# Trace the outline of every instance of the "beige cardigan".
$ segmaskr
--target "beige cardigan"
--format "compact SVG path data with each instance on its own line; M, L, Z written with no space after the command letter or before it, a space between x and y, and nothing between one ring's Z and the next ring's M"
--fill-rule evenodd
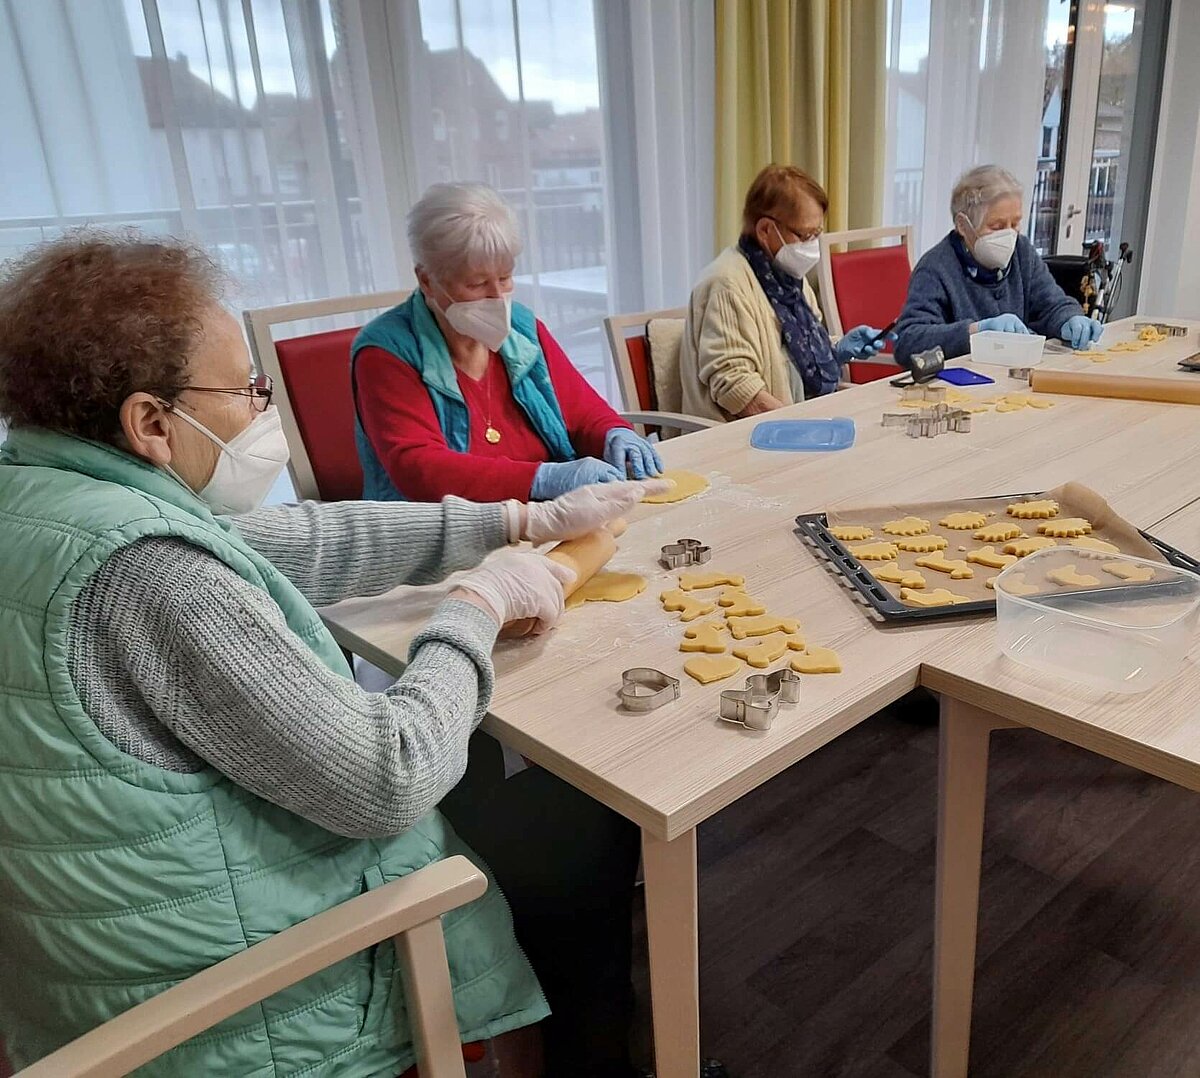
M783 345L780 324L747 259L735 245L723 250L703 272L691 294L679 360L683 412L722 421L734 418L762 388L786 404L803 400L803 386ZM804 284L805 298L818 320L823 320L816 296L806 280Z

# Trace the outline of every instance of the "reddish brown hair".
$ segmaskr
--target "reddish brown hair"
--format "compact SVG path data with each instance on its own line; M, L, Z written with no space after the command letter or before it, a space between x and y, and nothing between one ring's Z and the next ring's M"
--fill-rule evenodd
M816 200L824 214L828 209L829 201L824 188L803 169L790 165L769 164L761 170L752 182L747 192L743 214L743 230L745 234L752 234L760 217L769 217L774 219L793 220L799 215L801 195L806 195Z
M222 280L218 267L203 250L170 238L148 237L135 232L115 235L82 230L34 249L0 269L0 416L11 426L40 426L100 441L111 441L119 430L119 409L133 391L148 391L172 401L188 383L188 361L201 330L204 313L219 299Z

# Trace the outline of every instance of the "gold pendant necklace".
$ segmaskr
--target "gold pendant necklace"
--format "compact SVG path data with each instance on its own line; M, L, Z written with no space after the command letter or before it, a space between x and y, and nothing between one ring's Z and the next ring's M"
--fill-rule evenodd
M487 381L487 409L485 438L488 443L494 445L500 443L502 435L492 424L491 416L492 400L492 375L491 370L492 366L490 353L486 375Z

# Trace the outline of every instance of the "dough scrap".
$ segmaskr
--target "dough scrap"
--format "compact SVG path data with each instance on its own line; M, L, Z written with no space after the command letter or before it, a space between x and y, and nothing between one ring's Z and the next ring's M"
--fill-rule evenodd
M702 685L727 678L737 673L742 667L741 661L733 656L725 655L711 656L706 655L692 657L684 663L684 671Z
M849 547L849 552L855 557L863 561L877 560L881 561L896 560L898 553L896 545L890 542L877 542L871 544Z
M1037 531L1041 534L1053 537L1071 538L1086 535L1093 530L1092 524L1084 518L1058 518L1039 523Z
M1025 536L1021 526L1011 522L999 522L983 526L973 534L973 538L984 543L999 543Z
M968 553L966 557L967 561L991 568L1002 569L1014 563L1018 560L1017 556L997 553L994 546L987 545Z
M763 615L754 617L728 617L727 621L734 638L740 640L747 637L762 636L777 632L796 634L799 630L799 620L790 618L781 618L770 615Z
M700 474L684 470L668 469L663 472L660 478L667 480L673 484L672 488L662 494L648 495L641 500L649 504L663 504L679 502L699 494L708 489L710 485L708 479Z
M732 649L733 655L746 661L752 668L764 669L790 649L799 650L791 647L788 634L776 633L769 636L747 641L736 645ZM799 640L799 647L803 648L803 641Z
M723 591L718 601L727 618L732 617L757 616L766 613L766 607L761 600L749 596L742 590L728 586Z
M969 597L956 594L951 592L947 589L941 588L927 592L923 592L902 588L900 595L901 600L910 604L925 607L932 607L948 605L957 605L972 602Z
M637 574L606 571L599 571L566 599L566 609L573 609L587 602L603 601L612 602L622 602L633 598L645 589L647 582L646 578Z
M1061 567L1047 572L1046 577L1054 583L1065 586L1096 586L1101 583L1100 579L1089 574L1079 572L1079 567L1077 563L1069 563Z
M1110 361L1112 357L1107 350L1100 349L1088 350L1073 350L1074 355L1097 363Z
M973 530L983 527L987 521L986 515L980 512L968 511L952 513L941 519L938 525L954 530Z
M792 659L790 665L794 671L804 674L834 674L843 672L840 658L833 649L815 646L806 649L804 653Z
M1025 557L1039 550L1047 549L1058 544L1053 538L1042 536L1035 536L1014 540L1006 544L1003 548L1003 553L1015 555L1019 558Z
M1109 562L1101 565L1102 571L1125 581L1141 583L1153 580L1155 576L1155 570L1148 566L1142 566L1123 561L1121 562Z
M931 527L930 521L914 516L906 516L906 517L885 522L880 529L886 534L901 536L913 536L925 534L930 531Z
M680 652L701 652L715 654L725 653L726 649L726 643L721 634L727 630L724 623L720 621L713 621L690 626L684 632L685 639L681 641L679 648Z
M661 593L660 598L664 611L671 612L680 611L680 621L689 622L697 618L713 612L716 608L716 604L686 594L678 589L671 589Z
M973 578L974 572L965 560L959 559L946 559L943 552L937 552L916 559L915 564L919 567L932 569L936 571L948 574L952 579L968 579Z
M729 574L717 572L682 573L679 579L679 586L683 591L704 590L725 585L741 588L745 582L744 576L740 574Z
M922 536L908 537L898 537L893 544L901 551L917 553L930 553L948 548L949 542L943 536L932 534Z
M1038 594L1042 589L1027 582L1024 573L1012 573L1006 580L1004 590L1014 595L1023 596ZM999 578L993 577L987 581L987 586L995 590L995 581Z
M841 525L830 527L830 534L836 539L843 542L850 541L860 541L874 538L874 533L872 529L866 526L858 525Z
M1103 553L1116 554L1121 552L1118 546L1092 536L1084 536L1070 539L1069 544L1071 546Z
M1018 519L1048 519L1057 516L1059 509L1059 504L1054 499L1041 499L1011 504L1007 508L1007 514Z
M915 570L904 570L899 566L890 564L881 567L873 572L874 577L884 583L898 584L905 588L922 589L926 587L927 583L923 574Z
M1055 402L1044 397L1035 395L1027 398L1026 403L1029 407L1037 409L1045 410L1055 406Z

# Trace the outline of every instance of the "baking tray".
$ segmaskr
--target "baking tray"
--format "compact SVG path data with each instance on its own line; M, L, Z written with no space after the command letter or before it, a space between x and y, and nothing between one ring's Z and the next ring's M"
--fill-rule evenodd
M848 552L845 546L830 533L826 513L802 514L795 518L798 535L824 557L879 619L896 624L995 613L995 599L938 607L914 607L905 604L880 583L862 563ZM1140 529L1139 533L1170 565L1200 574L1200 561ZM1103 590L1114 596L1128 597L1134 591L1141 592L1154 588L1153 583L1126 587L1110 587ZM1039 491L1001 496L1013 501L1043 496ZM1076 591L1069 593L1075 598L1081 593Z

